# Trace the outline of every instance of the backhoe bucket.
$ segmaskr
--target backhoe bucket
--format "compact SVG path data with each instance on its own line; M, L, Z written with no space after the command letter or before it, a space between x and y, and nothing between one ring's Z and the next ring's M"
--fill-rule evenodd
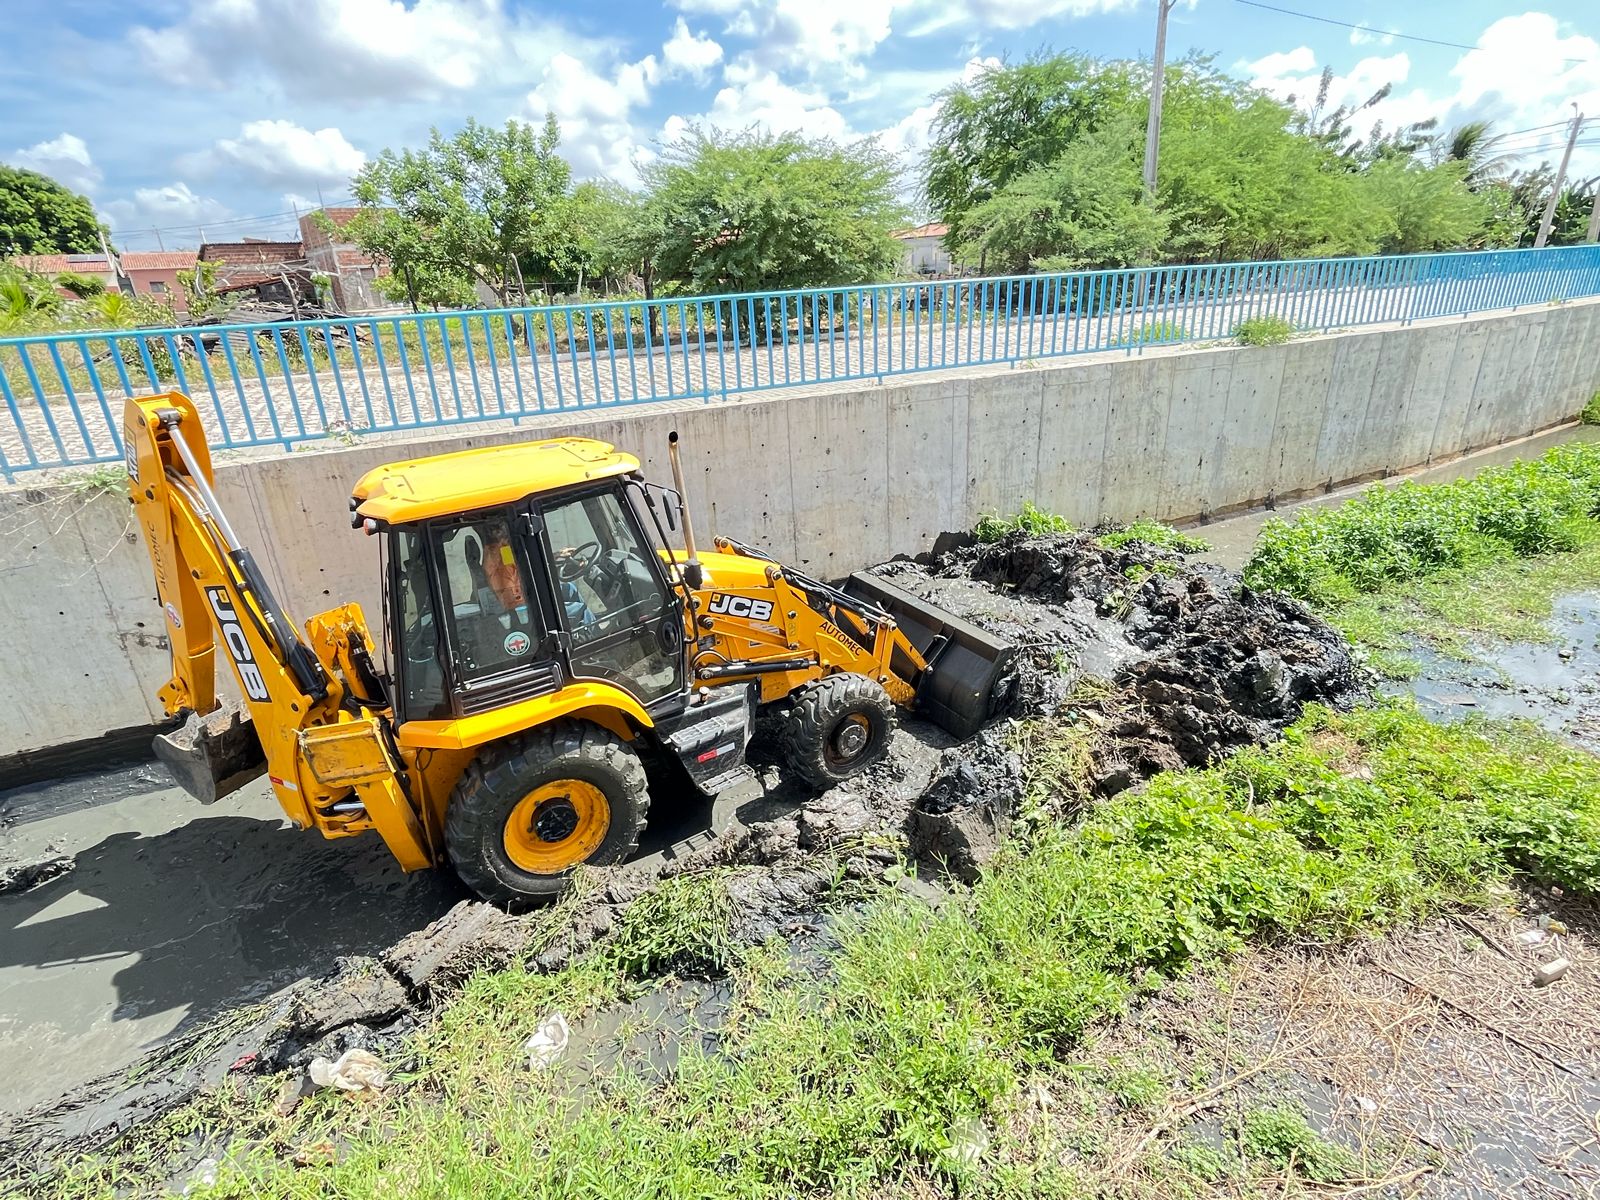
M239 707L227 704L204 717L191 713L184 724L169 734L159 735L154 739L154 752L183 788L203 804L211 804L266 772L266 759L250 716Z
M844 592L886 610L929 665L917 684L918 711L953 735L963 738L973 735L1008 701L1014 678L1011 668L1015 647L881 577L857 572L845 583Z

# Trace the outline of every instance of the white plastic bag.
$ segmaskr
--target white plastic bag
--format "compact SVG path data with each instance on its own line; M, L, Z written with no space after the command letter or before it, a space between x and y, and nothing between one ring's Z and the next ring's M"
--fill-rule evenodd
M382 1091L388 1084L388 1070L375 1055L363 1049L355 1048L346 1051L335 1063L320 1057L313 1060L308 1069L309 1078L316 1086L354 1092L367 1090Z
M548 1069L558 1061L568 1045L570 1037L570 1028L563 1014L556 1012L546 1017L527 1040L523 1048L528 1057L528 1069L533 1070Z

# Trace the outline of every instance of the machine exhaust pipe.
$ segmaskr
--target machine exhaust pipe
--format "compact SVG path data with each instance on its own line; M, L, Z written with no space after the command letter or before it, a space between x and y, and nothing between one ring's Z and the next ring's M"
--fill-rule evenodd
M226 704L203 717L191 712L183 724L169 733L157 736L153 743L154 754L169 770L178 784L202 804L210 804L235 791L264 773L267 766L265 755L250 715L237 704Z
M678 496L678 508L682 520L687 558L683 566L683 580L690 590L699 590L703 583L703 569L698 557L689 508L686 498L686 486L679 453L679 434L674 430L669 432L669 457Z

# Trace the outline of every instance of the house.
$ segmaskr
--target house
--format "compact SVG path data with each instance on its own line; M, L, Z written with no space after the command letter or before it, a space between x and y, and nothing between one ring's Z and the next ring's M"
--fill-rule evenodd
M140 296L147 295L170 302L176 313L187 313L187 299L178 279L179 272L192 272L196 268L197 252L192 250L181 251L123 252L117 256L123 290Z
M264 303L285 305L297 316L301 307L318 304L315 284L305 257L302 242L247 238L240 242L202 243L198 257L199 262L216 264L212 286L216 294L252 299Z
M119 283L115 262L102 253L88 254L51 254L17 255L8 261L26 272L52 278L65 272L97 280L108 290L117 290ZM57 291L65 298L75 294L67 289L58 287Z
M104 254L65 254L17 256L10 261L30 272L52 278L65 272L97 280L109 291L120 291L127 295L150 296L170 304L175 312L181 314L187 311L186 297L178 279L178 272L194 270L197 252L191 251L125 252L108 257ZM58 286L57 291L65 298L76 294Z
M313 273L327 279L334 307L345 313L368 312L393 306L373 288L376 280L391 273L387 264L373 258L349 240L344 231L362 210L357 207L328 207L300 216L299 226L306 264Z
M953 268L952 257L942 242L949 229L945 223L931 223L896 231L890 235L903 244L902 272L906 274L928 274L943 275L950 274Z

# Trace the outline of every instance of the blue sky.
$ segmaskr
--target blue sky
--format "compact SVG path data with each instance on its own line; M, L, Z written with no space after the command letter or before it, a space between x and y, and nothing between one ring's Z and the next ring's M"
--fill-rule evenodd
M452 130L470 115L489 122L556 114L576 173L636 183L640 165L687 123L793 128L841 139L875 135L913 167L925 141L933 93L996 58L1022 56L1044 45L1113 57L1149 55L1157 0L621 0L586 7L508 0L5 0L0 9L0 159L46 171L90 195L123 249L168 248L239 236L287 233L294 209L345 198L351 173L375 152L422 141L431 125ZM1383 82L1394 84L1390 99L1363 117L1392 125L1435 115L1445 126L1477 115L1494 119L1531 163L1559 154L1560 123L1576 100L1594 119L1574 165L1579 176L1600 175L1600 5L1591 0L1552 0L1531 6L1475 0L1415 3L1373 0L1272 0L1276 7L1473 48L1396 39L1226 0L1181 0L1170 21L1169 57L1194 49L1214 54L1219 65L1283 96L1308 97L1324 64L1336 71L1335 100L1364 100Z

